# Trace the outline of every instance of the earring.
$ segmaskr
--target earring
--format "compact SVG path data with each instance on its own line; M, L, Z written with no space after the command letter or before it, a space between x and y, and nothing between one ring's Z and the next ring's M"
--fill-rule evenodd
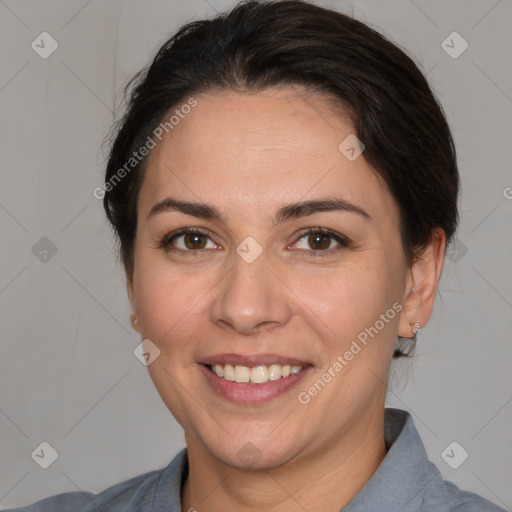
M415 337L420 331L421 327L419 323L416 323L414 326L413 333Z

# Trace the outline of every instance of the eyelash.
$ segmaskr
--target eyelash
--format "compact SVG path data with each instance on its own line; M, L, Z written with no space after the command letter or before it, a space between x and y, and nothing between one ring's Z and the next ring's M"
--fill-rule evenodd
M332 249L320 250L315 250L297 249L300 251L307 254L312 257L324 257L329 256L343 248L347 248L351 246L350 240L338 233L321 227L309 228L299 233L297 240L294 244L298 243L302 238L315 234L319 234L330 237L340 245ZM181 236L189 234L195 234L205 236L211 239L211 234L209 230L196 228L184 228L166 235L159 242L158 247L168 252L177 253L191 253L195 256L200 256L203 252L211 249L186 250L173 247L171 243Z

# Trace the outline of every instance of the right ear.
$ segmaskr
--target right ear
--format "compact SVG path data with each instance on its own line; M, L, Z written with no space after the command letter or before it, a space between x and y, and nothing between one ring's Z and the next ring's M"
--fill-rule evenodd
M137 317L134 298L133 281L133 272L126 272L126 280L127 292L130 303L131 310L130 313L130 323L133 329L140 334Z

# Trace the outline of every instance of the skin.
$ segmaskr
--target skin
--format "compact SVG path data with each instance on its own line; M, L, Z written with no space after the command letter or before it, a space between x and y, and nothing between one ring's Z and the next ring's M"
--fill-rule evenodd
M362 156L350 162L337 147L354 129L348 120L333 112L326 98L288 87L251 94L218 90L195 96L198 104L151 153L138 200L138 221L133 272L127 278L133 328L160 348L160 356L147 368L161 398L185 430L190 470L182 491L182 509L255 511L339 511L358 493L387 454L383 434L384 402L389 369L397 335L412 337L415 323L424 326L430 316L444 259L445 237L441 229L435 230L429 247L409 266L406 262L399 230L399 210L392 196ZM206 382L198 364L208 356L219 353L257 354L270 353L297 358L311 363L307 374L294 389L270 401L256 405L236 404L217 395ZM315 383L350 346L359 333L376 322L396 302L404 308L305 406L296 397ZM323 198L340 198L362 208L371 218L347 211L319 212L274 223L275 213L285 204ZM224 220L206 219L170 210L147 216L154 205L168 197L216 206ZM196 227L211 232L198 240L205 244L202 250L188 248L183 236L170 243L178 252L162 249L161 239L179 229ZM327 252L309 242L303 231L321 226L349 238L348 248L327 237ZM264 250L256 260L248 264L235 250L250 235ZM236 454L246 445L257 454L249 468Z

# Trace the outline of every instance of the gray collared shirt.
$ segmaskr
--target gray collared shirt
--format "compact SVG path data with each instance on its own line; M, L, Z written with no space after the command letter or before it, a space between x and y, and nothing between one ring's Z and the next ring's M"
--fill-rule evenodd
M507 511L472 493L462 491L452 483L444 480L435 466L428 461L427 454L409 413L396 409L385 409L385 439L388 450L387 455L376 472L363 488L343 510L343 512L505 512ZM99 494L72 492L50 497L29 506L10 510L20 512L52 512L56 511L79 512L181 512L181 483L188 470L187 452L184 448L166 468L144 474L113 486Z

